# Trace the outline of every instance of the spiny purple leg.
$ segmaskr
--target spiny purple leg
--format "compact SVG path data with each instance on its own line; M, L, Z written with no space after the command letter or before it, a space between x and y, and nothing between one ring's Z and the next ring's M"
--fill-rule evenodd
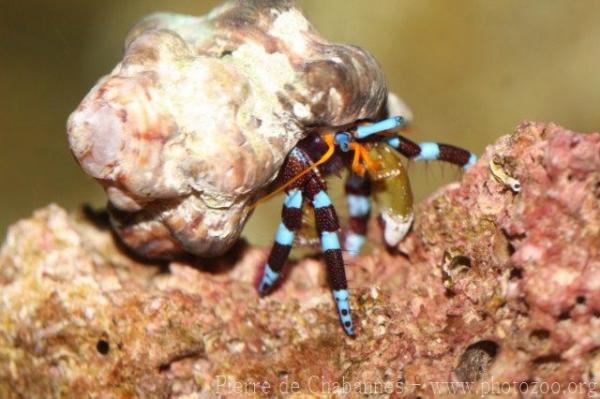
M370 199L371 189L371 182L366 176L362 177L354 173L350 173L345 184L345 189L349 215L348 230L344 239L344 248L351 256L357 256L366 241L367 228L371 210L371 203Z
M465 170L468 169L476 163L477 159L476 155L466 150L452 145L430 142L426 142L418 144L400 135L387 138L387 143L409 159L428 161L437 160L448 162L460 166Z
M314 177L308 180L305 191L308 198L312 201L312 205L314 209L316 222L316 228L320 235L322 249L327 267L329 282L333 296L336 302L339 318L347 335L354 336L354 332L344 263L341 248L338 237L339 224L336 212L326 191L325 185L318 178Z

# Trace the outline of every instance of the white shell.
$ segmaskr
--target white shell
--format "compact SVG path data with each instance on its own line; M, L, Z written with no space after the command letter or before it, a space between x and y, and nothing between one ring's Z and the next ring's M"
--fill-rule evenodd
M117 232L126 244L145 257L164 257L186 252L207 256L223 253L237 240L250 210L249 205L275 177L288 153L311 128L343 125L365 118L375 118L383 112L387 92L382 72L371 55L357 47L329 43L320 37L291 1L229 1L206 16L198 17L166 13L154 14L140 21L126 38L124 58L109 75L100 80L68 120L68 135L71 149L85 172L99 181L106 189L112 222Z

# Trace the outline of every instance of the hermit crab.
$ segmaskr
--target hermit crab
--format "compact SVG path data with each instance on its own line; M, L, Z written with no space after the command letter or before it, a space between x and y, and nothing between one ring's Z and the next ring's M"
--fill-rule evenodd
M331 43L320 37L293 1L279 0L228 1L203 17L158 12L143 19L127 34L123 60L93 88L69 118L67 129L71 150L84 171L102 184L108 196L108 209L114 229L128 247L147 258L169 258L184 253L213 257L227 251L236 241L257 200L269 194L278 175L285 197L281 222L258 289L264 295L273 287L289 254L302 220L302 207L313 208L331 286L345 333L354 334L336 212L327 192L325 177L344 168L350 169L346 187L350 219L343 245L352 255L359 251L365 240L365 231L371 208L370 193L379 201L385 242L395 246L407 232L412 222L412 199L406 174L399 159L400 155L417 160L443 160L468 168L477 159L469 152L449 145L430 143L417 144L398 134L410 117L396 97L388 93L381 68L368 52L355 46Z

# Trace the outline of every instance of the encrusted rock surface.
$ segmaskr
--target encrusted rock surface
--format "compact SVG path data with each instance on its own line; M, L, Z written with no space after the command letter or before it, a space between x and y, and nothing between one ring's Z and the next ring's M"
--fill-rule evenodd
M381 68L369 53L355 46L331 43L320 36L293 1L231 0L202 17L165 13L151 14L134 26L125 41L124 57L111 73L100 80L69 118L68 137L72 151L84 171L102 184L107 193L113 226L125 243L139 253L151 258L166 257L187 252L203 256L213 256L223 253L235 243L251 210L250 205L277 175L284 159L299 140L312 130L346 125L362 119L375 119L385 112L387 89Z
M178 398L315 395L321 391L356 397L368 392L374 397L432 397L452 390L461 396L506 393L505 397L519 397L519 388L529 397L543 389L560 390L560 396L585 397L596 391L600 369L600 134L576 134L552 124L522 123L513 135L502 137L463 178L462 182L446 186L417 208L415 227L393 255L377 246L372 254L349 260L347 268L358 335L354 340L344 336L337 320L320 257L308 258L291 265L286 282L269 298L258 299L254 286L267 251L242 245L220 259L147 265L131 258L117 246L107 226L80 213L70 215L55 205L36 211L33 217L13 225L0 254L0 398L98 397L103 398ZM521 184L518 193L505 183L508 176ZM470 386L448 384L453 381L477 381ZM495 164L497 178L490 172L490 162ZM373 225L373 239L379 236Z

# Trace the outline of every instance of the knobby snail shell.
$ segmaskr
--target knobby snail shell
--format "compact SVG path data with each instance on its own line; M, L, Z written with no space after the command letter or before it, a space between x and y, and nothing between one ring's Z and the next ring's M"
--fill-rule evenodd
M169 13L159 13L148 16L135 25L126 38L123 60L91 90L68 120L68 137L71 149L83 170L102 184L107 193L112 224L124 243L140 254L149 257L167 257L186 252L211 257L224 252L237 240L251 209L250 205L276 176L287 154L311 129L345 125L361 119L375 118L385 113L387 91L384 76L376 61L369 53L355 46L330 43L322 39L292 1L228 1L205 16L198 17Z

